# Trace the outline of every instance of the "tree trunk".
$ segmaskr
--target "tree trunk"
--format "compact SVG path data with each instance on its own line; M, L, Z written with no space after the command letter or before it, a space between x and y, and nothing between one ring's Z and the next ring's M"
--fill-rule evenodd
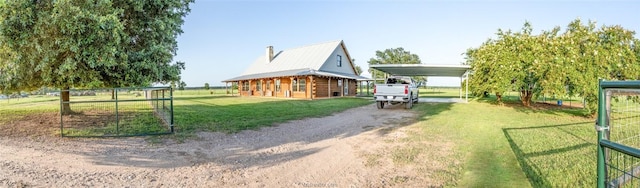
M532 93L531 91L523 90L522 89L520 96L523 106L529 107L531 104Z
M498 92L496 92L496 99L498 103L502 103L502 97L500 93Z
M62 104L62 112L60 112L64 115L67 115L72 113L69 102L70 100L69 86L65 86L61 92Z
M111 94L111 98L112 100L115 99L115 89L112 89Z

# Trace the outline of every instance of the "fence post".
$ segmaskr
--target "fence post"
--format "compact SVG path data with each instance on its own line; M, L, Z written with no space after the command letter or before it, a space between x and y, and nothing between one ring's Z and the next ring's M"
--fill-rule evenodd
M597 134L598 138L597 139L598 143L597 152L597 188L606 188L605 175L606 177L605 168L605 160L604 149L600 142L602 141L604 132L605 130L603 128L607 126L605 123L606 114L605 107L605 94L602 87L602 79L599 79L598 98L598 113L597 124L598 128Z
M60 89L60 92L61 90L59 97L60 95L59 99L60 103L60 129L61 137L64 137L63 126L63 107L62 90L64 89ZM44 90L46 91L46 89ZM46 92L44 93L46 94Z
M116 114L115 112L116 116L116 135L119 135L119 118L118 101L118 96L119 90L118 88L114 88L115 92L115 106Z
M162 100L163 98L162 103L163 103L162 108L163 110L166 109L165 106L165 99L164 101L165 97L165 91L163 88L162 93Z
M170 130L172 134L174 131L174 114L173 109L174 111L173 104L173 88L170 88L170 107L171 111L170 114L171 112L170 119ZM163 92L164 94L164 89Z

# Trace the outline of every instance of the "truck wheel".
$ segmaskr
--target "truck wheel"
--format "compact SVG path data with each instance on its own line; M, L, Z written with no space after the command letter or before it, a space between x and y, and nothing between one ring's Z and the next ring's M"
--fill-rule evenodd
M377 108L379 109L383 109L384 107L384 102L380 101L381 102L377 102Z
M405 109L411 109L413 104L413 100L409 100L406 104L405 102Z
M416 96L416 98L414 103L418 103L419 101L419 92Z

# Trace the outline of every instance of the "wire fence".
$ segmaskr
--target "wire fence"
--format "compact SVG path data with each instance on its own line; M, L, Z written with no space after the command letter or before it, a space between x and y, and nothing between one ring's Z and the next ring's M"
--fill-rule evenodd
M598 187L640 187L640 146L640 88L607 88L601 90L600 108L598 124L595 129L599 131L599 144Z
M60 98L60 108L61 114L60 129L62 137L101 137L124 136L153 135L173 133L173 90L169 87L154 87L152 88L124 88L80 90L62 90L62 92L67 91L70 93L69 101L63 101L62 94Z

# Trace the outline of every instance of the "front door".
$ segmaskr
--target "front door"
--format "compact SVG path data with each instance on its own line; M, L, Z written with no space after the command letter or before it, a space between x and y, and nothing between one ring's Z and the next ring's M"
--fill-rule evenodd
M344 88L344 96L348 96L348 87L349 83L348 80L345 80L345 82L343 82Z

